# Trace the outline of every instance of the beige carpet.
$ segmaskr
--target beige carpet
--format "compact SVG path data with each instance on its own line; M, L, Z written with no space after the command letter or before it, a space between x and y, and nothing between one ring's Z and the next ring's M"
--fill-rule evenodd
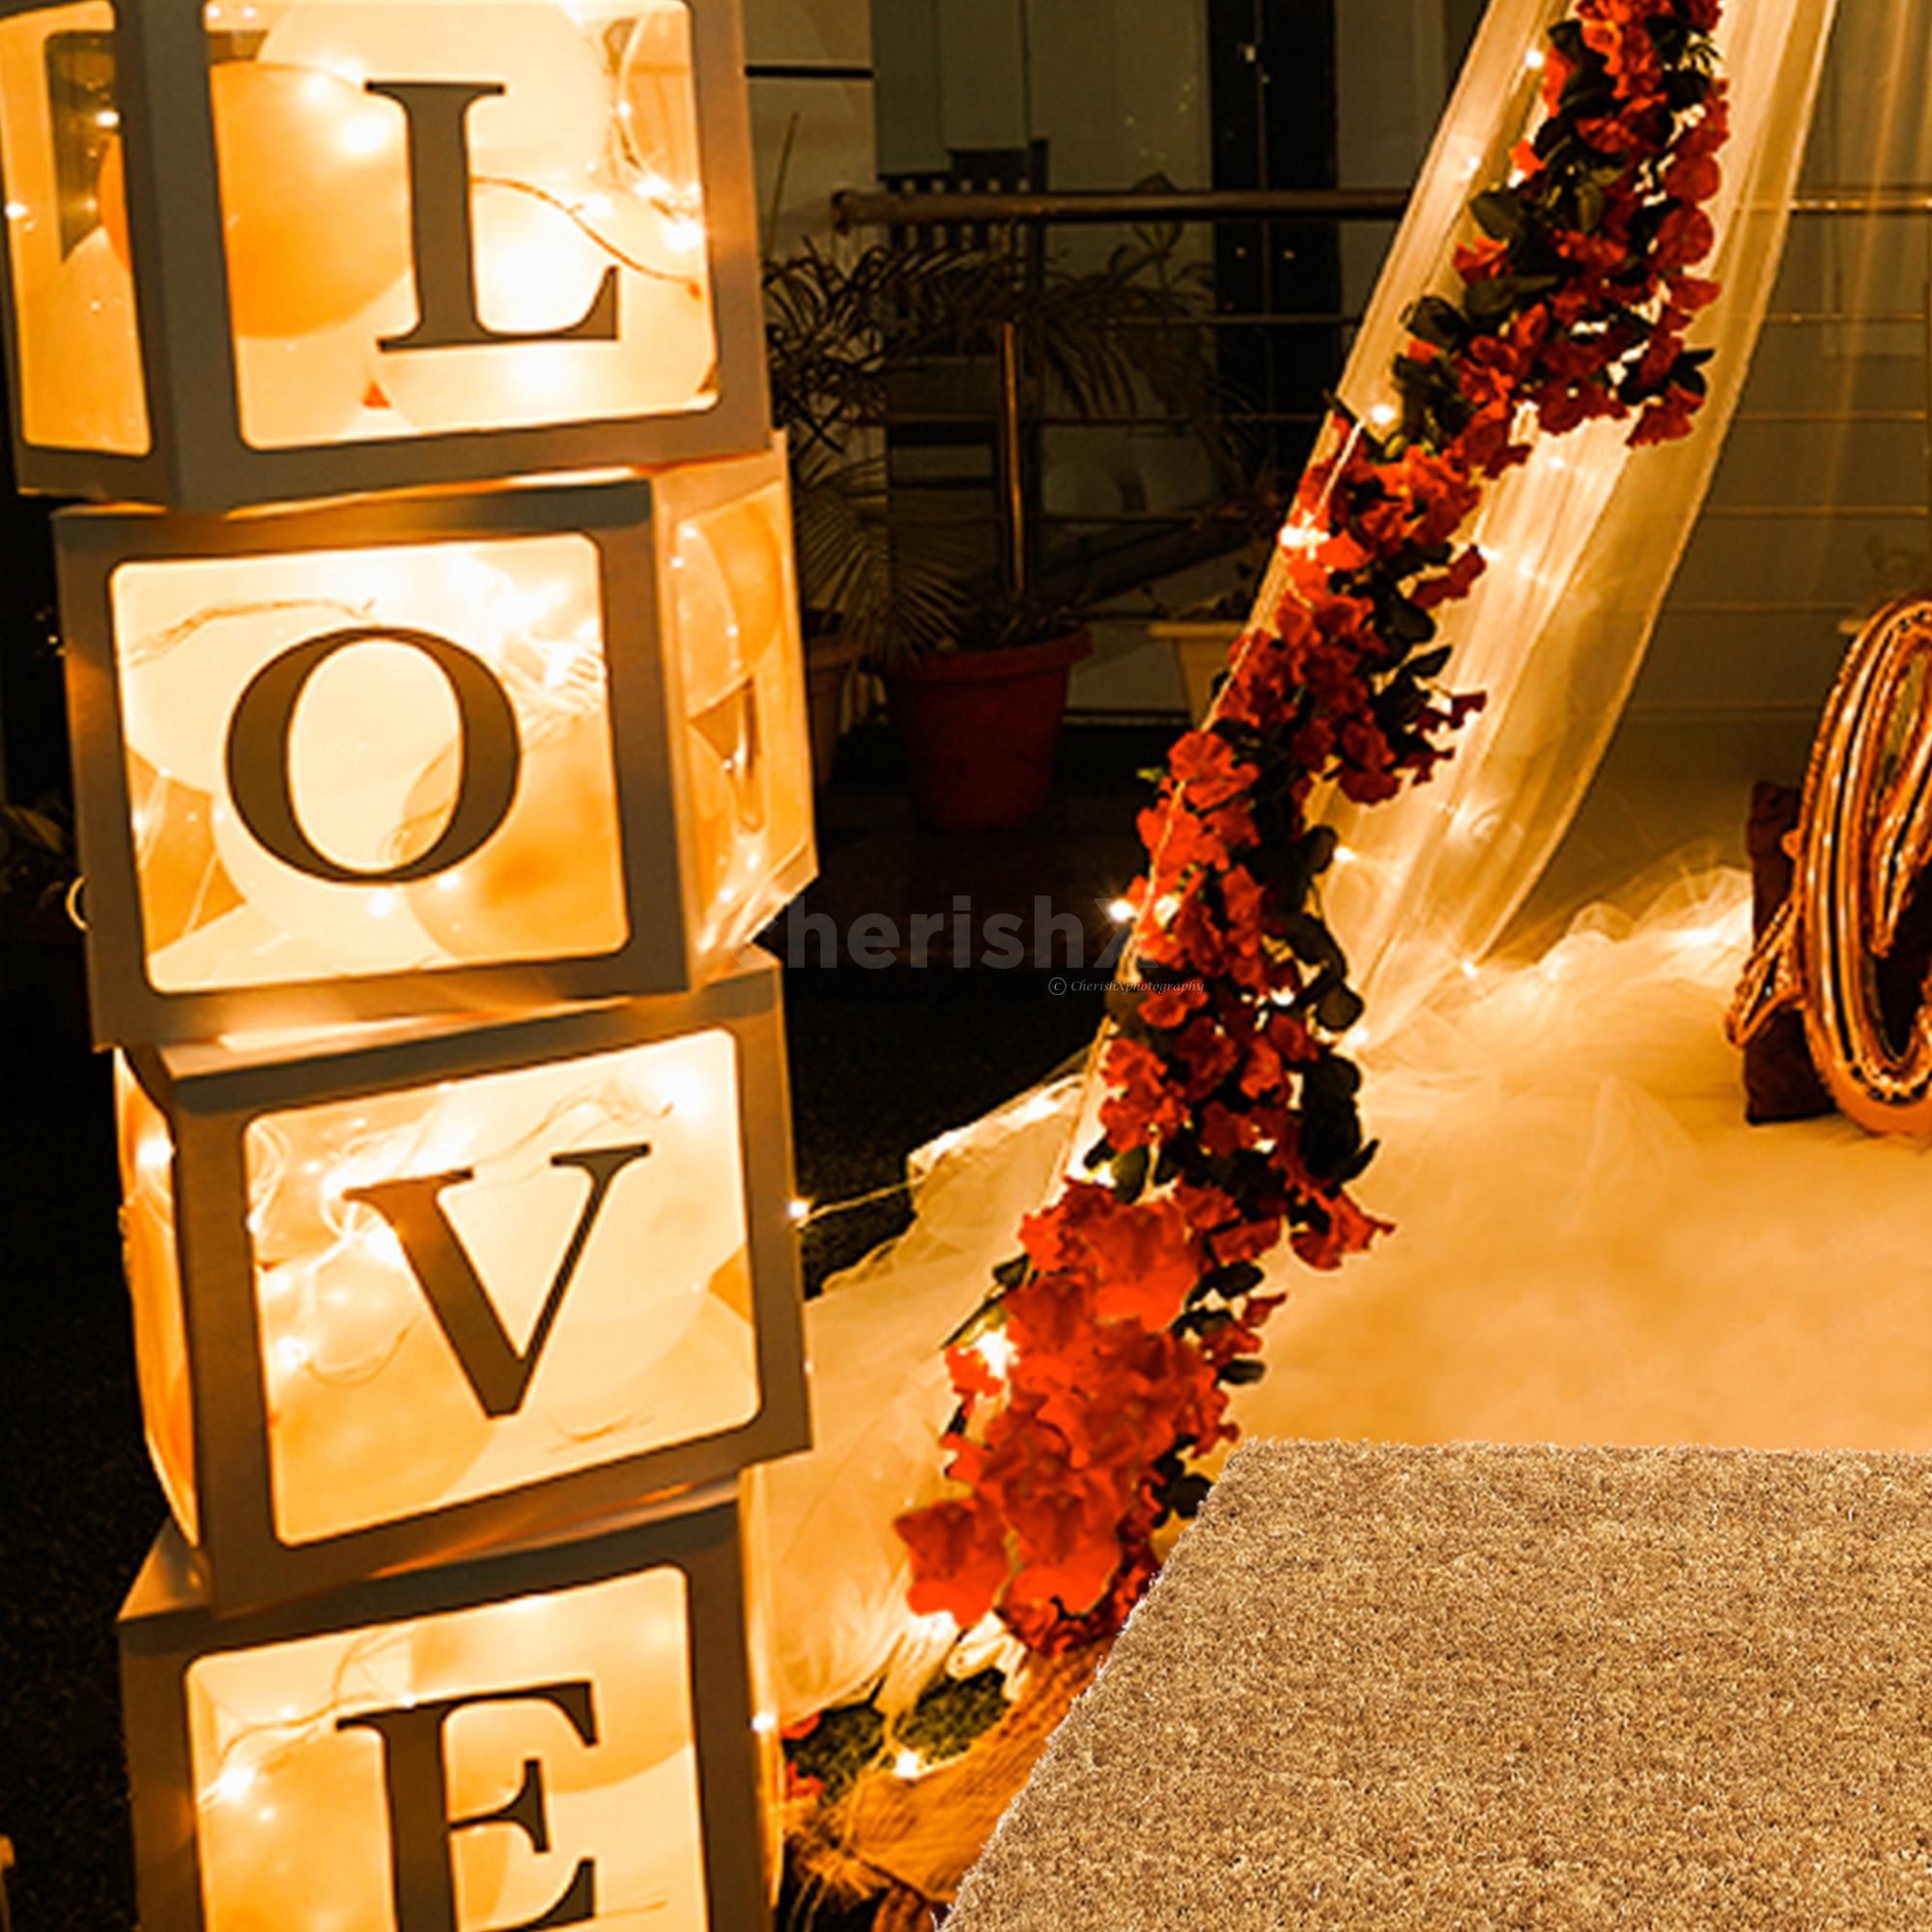
M1842 1454L1255 1443L1240 1449L1094 1685L1072 1710L963 1889L946 1932L1270 1932L1280 1928L1457 1932L1523 1927L1890 1932L1932 1925L1932 1458Z

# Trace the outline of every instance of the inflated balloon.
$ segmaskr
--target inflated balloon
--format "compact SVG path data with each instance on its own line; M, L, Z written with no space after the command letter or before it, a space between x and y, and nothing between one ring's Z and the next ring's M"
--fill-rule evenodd
M110 134L103 145L96 178L96 211L100 225L116 257L124 267L132 270L126 187L124 146L119 134Z
M702 535L717 557L724 576L743 655L749 667L784 639L791 591L787 556L788 538L779 520L780 503L777 497L763 495L715 510L702 519Z
M327 71L359 90L366 80L497 83L503 92L474 99L464 119L472 177L547 178L573 188L582 183L607 150L614 107L613 89L591 36L563 8L538 0L326 0L294 5L271 28L260 52L263 61Z
M777 897L758 893L759 881L810 839L810 787L804 750L806 738L781 492L768 491L690 518L676 531L670 575L675 629L691 729L688 741L692 823L710 945L748 940L777 909Z
M401 107L326 70L259 60L223 62L210 71L232 322L237 334L253 337L299 336L349 322L412 270L407 122Z
M688 753L689 823L696 863L696 883L701 905L708 911L721 903L730 884L738 852L738 806L739 784L727 759L706 732L693 728Z
M478 317L489 328L553 331L576 325L591 309L608 272L615 270L619 333L614 339L384 350L380 362L382 386L395 407L419 430L441 431L689 409L707 393L717 353L709 291L697 260L668 247L666 218L631 194L590 191L548 174L526 185L480 181L472 195L474 270Z
M741 1249L714 1272L708 1286L708 1292L748 1324L753 1321L753 1292L748 1252Z
M740 624L730 583L722 561L704 527L709 519L693 519L679 526L671 552L670 581L677 639L683 668L685 703L689 714L696 715L722 701L744 678Z
M337 1728L338 1718L401 1702L412 1695L408 1630L318 1637L217 1656L198 1664L190 1677L190 1708L198 1795L196 1843L208 1932L288 1932L292 1922L364 1928L391 1924L392 1836L382 1742L372 1730ZM489 1924L518 1842L515 1832L478 1830L451 1834L450 1851L462 1924ZM521 1767L512 1767L498 1804L513 1796Z
M448 956L466 961L526 957L538 944L560 952L616 950L628 933L609 719L597 711L577 717L560 719L544 735L532 734L526 748L516 804L502 828L472 857L445 873L406 888L410 911ZM435 762L411 796L405 812L412 820L437 822L446 813L461 768L453 750ZM585 875L592 865L603 883L593 886Z
M310 939L298 939L244 898L243 902L168 946L149 954L144 971L153 985L164 991L190 991L213 984L326 980L342 976L342 961L336 952Z
M50 280L21 296L19 306L22 433L28 441L48 446L137 451L148 448L149 431L134 293L129 271L115 253L106 232L98 229L79 242Z
M355 433L376 378L372 327L360 315L342 325L280 338L238 336L235 341L237 392L243 439L256 447L272 448L338 440Z
M166 947L242 904L242 897L220 863L213 838L213 796L166 778L132 751L127 760L134 853L145 941L151 951Z
M688 1606L681 1576L667 1570L637 1578L646 1591L612 1593L599 1605L588 1592L561 1613L583 1628L578 1639L592 1687L599 1743L585 1747L553 1713L523 1703L465 1712L463 1738L451 1788L453 1809L487 1803L493 1765L540 1755L547 1786L558 1792L579 1792L626 1783L690 1747L694 1733L689 1686ZM518 1657L544 1653L560 1611L543 1597L520 1605L514 1617L445 1617L425 1622L416 1637L412 1662L420 1683L483 1685L514 1678Z
M408 970L436 962L439 949L418 923L402 890L389 886L328 882L289 865L264 847L230 806L217 800L213 815L215 847L225 869L250 909L272 927L272 939L266 952L204 959L214 983L266 984L294 977L292 966L305 954L329 961L328 975ZM213 937L214 927L189 940ZM283 951L291 940L299 942L293 951ZM169 952L180 957L185 950L179 946Z
M269 1388L270 1466L278 1532L285 1541L302 1542L414 1513L453 1486L478 1455L481 1435L476 1398L407 1267L393 1262L379 1238L350 1242L312 1272L289 1266L259 1280L258 1308Z
M620 114L627 152L647 178L655 177L671 199L696 211L701 178L689 9L684 0L655 0L639 14L619 67Z
M122 1225L124 1264L134 1317L137 1373L149 1453L173 1513L192 1536L197 1520L193 1457L193 1424L173 1192L173 1151L165 1119L132 1076L124 1059L115 1057L115 1084L119 1162L124 1203Z

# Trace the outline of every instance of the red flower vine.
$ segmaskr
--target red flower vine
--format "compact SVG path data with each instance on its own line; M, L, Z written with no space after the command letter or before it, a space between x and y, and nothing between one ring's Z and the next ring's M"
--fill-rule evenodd
M1308 1266L1332 1270L1388 1230L1348 1192L1374 1156L1356 1110L1360 1074L1339 1047L1363 1011L1342 950L1320 917L1320 881L1337 856L1334 833L1306 817L1318 784L1371 805L1429 780L1482 697L1439 689L1451 650L1436 641L1435 611L1468 594L1486 565L1479 548L1459 541L1489 483L1529 455L1528 434L1560 435L1597 418L1630 420L1633 446L1686 436L1704 395L1706 352L1687 347L1686 330L1719 291L1692 272L1716 241L1704 205L1717 191L1728 112L1711 41L1719 0L1578 0L1544 54L1541 125L1514 153L1512 178L1473 201L1477 236L1455 252L1461 298L1425 297L1407 316L1411 339L1392 371L1401 410L1383 435L1355 422L1305 477L1285 541L1290 590L1268 621L1242 639L1210 724L1179 739L1141 830L1151 861L1136 890L1138 972L1100 1055L1102 1134L1080 1179L1020 1228L1021 1250L946 1357L960 1405L944 1442L960 1493L897 1520L916 1573L911 1606L972 1626L993 1607L1030 1647L1057 1652L1115 1632L1152 1572L1155 1528L1195 1509L1207 1486L1186 1464L1234 1435L1228 1389L1260 1378L1261 1328L1284 1297L1262 1295L1260 1260L1285 1241Z

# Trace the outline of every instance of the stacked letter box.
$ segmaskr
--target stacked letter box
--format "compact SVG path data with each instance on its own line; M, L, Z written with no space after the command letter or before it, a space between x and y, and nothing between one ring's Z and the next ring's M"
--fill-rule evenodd
M769 1918L774 1740L755 1692L740 1477L808 1443L778 968L749 942L813 870L809 759L784 463L767 426L738 0L0 0L7 345L17 474L26 487L97 499L56 519L98 1041L114 1049L126 1251L148 1440L173 1514L122 1616L124 1676L145 1932L479 1932L610 1922L670 1932L745 1932Z

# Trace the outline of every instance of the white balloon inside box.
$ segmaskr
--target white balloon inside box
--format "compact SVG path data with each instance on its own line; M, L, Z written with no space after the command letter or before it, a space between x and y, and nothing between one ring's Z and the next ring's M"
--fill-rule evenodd
M286 1932L304 1927L407 1932L419 1925L646 1924L670 1932L732 1932L764 1919L766 1808L756 1740L772 1723L753 1707L736 1490L711 1488L672 1516L641 1516L581 1540L466 1560L417 1577L381 1579L275 1611L215 1621L180 1540L165 1533L123 1612L121 1628L143 1923L170 1932Z
M56 519L81 775L98 1037L107 1044L575 997L684 990L724 967L809 881L815 867L805 681L781 452L683 467L609 483L557 484L222 521L79 511Z
M203 511L429 484L753 452L767 434L756 225L740 0L206 0L198 38L173 31L177 0L74 0L0 20L0 156L6 170L11 327L21 376L14 421L24 487ZM123 99L128 74L143 76L142 98Z
M100 155L116 146L120 114L112 51L116 10L104 0L84 1L0 18L0 163L6 182L5 214L17 384L15 417L26 441L63 448L94 448L136 457L150 448L151 431L134 286L125 253L114 246L110 231L126 227L125 207L98 205L95 187ZM67 111L56 110L55 88Z
M148 1442L179 1523L200 1548L223 1608L336 1583L379 1564L431 1561L491 1534L526 1533L725 1473L807 1440L778 969L754 953L704 993L464 1024L423 1022L124 1057L118 1068L126 1247Z

